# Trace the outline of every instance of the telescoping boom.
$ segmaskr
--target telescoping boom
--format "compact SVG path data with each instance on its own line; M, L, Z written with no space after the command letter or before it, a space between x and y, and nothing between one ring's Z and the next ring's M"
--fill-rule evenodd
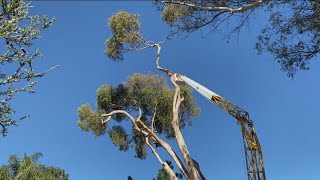
M253 122L254 121L250 120L248 112L247 112L235 105L225 99L219 95L208 89L200 84L185 76L176 73L176 81L185 82L209 100L221 108L236 119L242 130L242 134L246 164L246 168L247 172L248 180L266 180L263 157L261 147L256 133L253 126Z

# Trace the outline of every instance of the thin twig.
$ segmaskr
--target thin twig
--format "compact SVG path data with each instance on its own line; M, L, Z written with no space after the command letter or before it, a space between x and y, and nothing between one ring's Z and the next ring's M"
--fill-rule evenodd
M155 123L155 118L157 111L157 104L155 107L154 113L152 119L151 125L151 129L154 133L154 128L155 126L154 121Z

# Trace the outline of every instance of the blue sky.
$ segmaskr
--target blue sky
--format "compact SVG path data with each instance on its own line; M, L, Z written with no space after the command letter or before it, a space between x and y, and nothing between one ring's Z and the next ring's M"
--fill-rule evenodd
M129 175L138 180L149 180L155 176L160 166L156 159L151 153L145 161L134 158L133 150L126 153L118 151L107 137L95 137L89 133L84 133L77 125L77 109L81 104L88 103L94 106L97 87L103 84L117 85L135 72L144 73L152 72L156 73L154 61L156 50L154 49L127 54L125 61L118 63L110 61L104 54L104 41L110 34L107 24L107 18L120 9L140 14L143 34L149 39L157 41L162 39L169 32L169 28L161 22L161 17L150 2L81 2L43 1L34 3L35 7L30 12L34 14L46 14L57 17L56 24L42 34L43 38L36 41L34 45L41 48L44 57L37 61L38 69L44 70L59 63L60 67L41 79L36 87L37 93L33 95L17 95L13 105L20 114L31 114L30 118L21 122L19 127L11 128L8 136L0 141L0 164L6 163L9 154L17 154L43 152L42 163L61 167L69 173L70 179L81 180L91 179L96 180L123 180ZM227 42L220 33L201 38L200 33L194 33L186 39L178 38L164 45L162 53L162 65L191 78L224 97L249 112L260 140L264 156L267 178L273 180L299 180L304 179L313 180L320 179L319 164L320 156L318 108L320 104L319 62L314 62L309 71L299 72L294 79L289 79L270 55L257 56L253 48L259 31L267 20L262 10L253 19L250 28L245 28L237 39L236 35ZM197 102L201 109L201 115L195 119L192 126L183 130L190 153L199 163L207 179L231 180L238 179L246 180L244 156L240 128L233 118L195 92Z

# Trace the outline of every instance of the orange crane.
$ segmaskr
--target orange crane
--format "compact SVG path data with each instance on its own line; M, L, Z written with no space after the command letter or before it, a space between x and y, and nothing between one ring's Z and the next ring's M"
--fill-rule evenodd
M219 95L208 89L200 84L185 76L176 73L176 81L184 82L189 85L210 101L215 104L236 119L238 124L241 126L242 134L244 149L246 165L248 180L266 180L266 177L261 147L256 133L253 126L253 121L249 117L249 113L230 102Z

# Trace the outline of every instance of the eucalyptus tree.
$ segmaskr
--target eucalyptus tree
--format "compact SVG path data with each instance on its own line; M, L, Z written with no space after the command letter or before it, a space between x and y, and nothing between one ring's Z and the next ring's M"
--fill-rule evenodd
M137 14L132 14L122 11L120 11L109 18L109 23L112 33L112 37L108 38L106 42L107 48L105 52L108 57L115 61L122 61L124 58L123 54L129 51L137 51L149 48L157 48L156 65L157 69L169 75L173 88L166 85L164 77L156 75L149 75L135 74L129 78L127 82L119 84L116 88L105 84L97 90L97 108L93 109L87 103L78 108L79 119L78 124L82 131L91 132L97 136L108 134L114 145L118 147L120 151L126 151L132 146L135 150L137 158L145 159L147 155L147 147L152 152L168 175L172 179L178 178L168 163L161 156L158 152L157 147L161 147L166 151L181 173L186 178L192 180L199 179L205 179L197 163L192 158L189 152L181 130L195 116L199 115L199 109L194 101L190 87L176 83L176 74L167 69L160 66L160 62L161 44L172 37L172 34L160 42L146 41L140 32L140 25ZM175 139L178 145L182 159L169 143L160 136L162 133L168 139ZM127 133L127 129L122 125L117 124L111 127L110 126L112 120L122 124L125 119L129 120L132 126L131 133ZM136 119L133 115L137 115Z
M16 125L18 121L27 117L27 116L20 117L14 116L15 110L11 105L11 101L17 92L25 92L32 93L36 92L32 88L36 83L36 79L41 77L52 68L44 72L37 72L34 67L35 60L41 56L40 50L33 46L33 42L40 37L40 33L45 29L50 27L55 19L49 19L48 16L30 15L29 14L30 3L27 3L22 0L0 0L0 54L0 124L1 132L4 137L7 134L9 126Z
M164 76L150 75L135 74L128 78L128 82L122 83L115 87L107 85L102 85L97 91L97 109L92 109L87 103L78 108L78 113L80 118L78 122L79 127L84 131L91 132L97 136L101 136L108 135L114 145L118 147L120 151L126 151L132 147L135 151L135 157L142 159L146 159L148 153L147 148L155 155L159 162L174 180L176 176L170 166L158 153L155 146L164 148L177 164L181 171L187 176L187 171L176 153L171 146L159 135L164 134L168 139L177 138L176 133L177 129L184 128L187 123L191 121L192 117L198 115L199 109L196 105L192 97L190 88L184 86L180 88L179 93L184 97L184 101L181 101L179 107L180 113L176 120L172 122L173 113L172 108L172 103L175 99L176 90L173 89L166 85ZM126 119L130 121L131 127L127 127L125 123ZM139 114L136 118L132 115ZM117 123L111 123L112 119Z
M273 0L215 0L165 0L163 1L155 1L162 13L162 19L177 32L184 32L188 34L206 27L211 32L225 29L224 23L228 23L227 27L231 29L227 32L227 36L240 31L243 27L254 23L251 18L255 13L259 16L265 14L269 14L269 23L265 22L266 26L261 30L261 34L258 36L255 48L259 54L266 52L271 53L274 57L275 61L279 63L282 70L286 72L289 77L293 77L298 70L309 70L311 61L316 59L320 52L320 0Z
M23 158L20 158L16 155L14 155L10 156L7 164L0 166L0 179L3 180L45 180L43 179L50 180L68 180L68 174L63 170L57 167L50 166L46 166L42 164L39 163L38 160L43 155L40 153L36 153L29 156L24 154Z

